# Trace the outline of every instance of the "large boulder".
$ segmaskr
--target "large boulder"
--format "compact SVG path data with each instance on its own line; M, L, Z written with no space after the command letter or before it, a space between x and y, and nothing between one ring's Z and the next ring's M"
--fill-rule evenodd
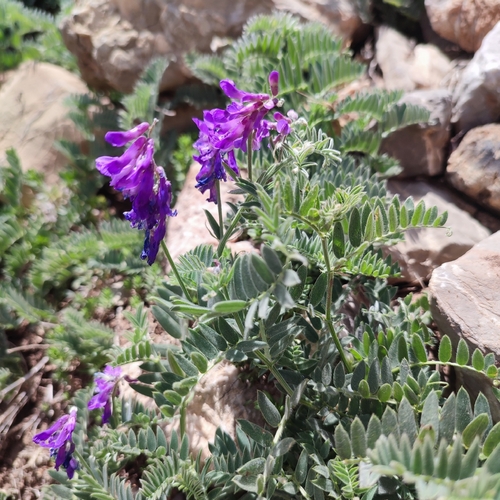
M436 206L440 214L447 210L448 216L447 226L452 230L430 228L410 229L405 234L405 240L387 250L399 264L402 272L401 280L410 283L424 283L428 281L434 269L446 262L452 261L462 256L476 244L489 236L491 232L465 211L456 206L454 196L443 188L423 181L412 182L401 180L390 180L388 184L389 193L399 195L402 201L412 195L416 203L423 199L427 207Z
M77 76L60 67L51 64L27 62L11 73L8 79L0 90L0 106L2 118L0 122L0 165L4 163L5 152L10 148L14 148L18 154L23 170L32 169L43 174L47 183L54 184L59 180L58 174L66 164L66 158L54 146L54 141L60 139L79 142L83 140L74 123L67 117L68 108L65 102L70 95L86 93L88 90L84 82Z
M405 94L399 103L421 106L429 110L430 116L428 123L415 124L399 129L392 133L382 141L380 152L388 154L398 160L403 170L399 177L410 177L423 175L428 176L434 176L443 173L445 166L445 157L450 136L450 121L452 108L451 95L446 89L436 89L432 90L419 90Z
M466 51L471 52L475 52L480 46L484 38L487 34L500 19L500 0L425 0L425 5L428 17L434 31L444 38L457 44Z
M377 29L376 48L376 60L382 72L384 87L390 90L400 90L411 91L417 89L425 89L438 88L452 68L451 63L447 56L434 45L426 44L420 44L416 45L414 41L408 38L398 31L388 26L383 26Z
M500 296L498 292L500 288L500 232L497 232L475 246L467 253L455 261L443 264L433 272L429 287L432 296L431 305L434 319L441 333L449 336L456 348L460 339L465 339L471 351L477 348L484 354L494 353L497 360L500 359ZM500 411L498 399L494 395L491 388L491 380L484 376L476 375L470 371L464 372L458 371L459 379L475 397L481 391L489 399L494 420L500 421Z
M467 133L458 147L450 156L447 168L447 178L453 186L473 199L479 204L500 212L500 124L491 124L475 128Z
M465 132L476 126L494 122L500 118L500 50L500 23L499 21L484 39L481 46L462 73L459 81L455 88L453 97L454 105L452 122L456 123L459 131Z
M142 71L153 57L165 57L169 63L161 84L161 90L171 90L189 79L191 75L183 60L185 54L193 51L211 52L221 40L239 36L245 23L252 16L277 10L292 12L307 20L321 21L328 24L335 33L349 39L362 24L359 14L349 0L241 0L82 0L73 10L70 16L63 20L61 27L63 38L70 51L76 56L83 77L92 87L118 90L122 92L130 92Z

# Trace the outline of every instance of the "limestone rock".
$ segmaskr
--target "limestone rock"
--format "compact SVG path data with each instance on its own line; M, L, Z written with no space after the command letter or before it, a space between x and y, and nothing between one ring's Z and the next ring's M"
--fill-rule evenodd
M480 46L482 41L486 35L500 19L500 0L425 0L425 6L431 24L434 31L444 38L449 40L457 44L463 49L469 52L475 52Z
M197 453L201 450L203 460L207 459L209 455L208 442L213 443L216 430L220 428L234 439L237 419L244 419L254 422L260 425L264 425L261 413L254 407L253 402L257 400L257 386L246 381L240 375L240 370L229 362L223 361L205 374L193 390L194 394L186 409L186 430L192 452ZM167 434L178 427L177 421L167 426Z
M196 182L195 178L201 167L197 164L193 164L188 173L183 188L176 201L175 208L178 212L177 216L169 219L166 242L171 254L174 259L201 244L211 244L215 246L218 242L211 235L204 210L208 210L218 221L218 208L214 203L206 201L209 192L202 194L195 187ZM242 198L238 195L228 193L235 188L234 182L229 179L221 184L221 195L224 207L223 212L227 213L229 209L227 202L235 203ZM255 251L249 242L243 241L229 244L236 251Z
M383 139L380 151L398 159L403 170L399 177L409 177L421 175L434 176L442 173L445 166L445 156L450 136L450 122L452 106L450 93L442 88L433 90L418 90L404 95L400 102L424 107L430 111L430 118L428 123L414 124L395 131L387 137Z
M441 333L450 336L452 343L456 346L461 338L465 339L471 352L478 347L483 354L493 352L498 360L500 356L500 295L498 291L500 287L500 231L481 242L464 255L455 261L444 264L433 272L429 287L432 296L431 305L434 319ZM480 391L486 395L494 412L492 416L495 421L500 421L499 403L491 390L491 381L484 377L471 377L471 371L459 378L475 397Z
M490 232L466 212L455 205L453 195L442 188L423 181L412 182L406 181L391 180L388 184L388 188L391 194L398 194L402 200L410 196L417 202L423 199L427 208L435 205L440 213L448 211L448 220L446 225L451 228L452 234L448 235L446 229L425 228L408 230L405 234L405 241L389 248L388 251L399 264L402 270L402 280L406 282L417 283L427 282L433 270L442 264L459 258L477 243L488 237Z
M415 42L394 29L383 25L377 30L376 53L376 60L383 74L384 87L390 90L398 89L408 91L416 89L423 89L438 88L452 67L450 60L435 46L428 44L421 44L415 45Z
M498 48L500 44L500 23L499 21L484 39L481 46L463 72L455 89L453 98L454 106L452 118L452 122L457 124L459 130L465 132L476 126L494 122L500 118L500 52Z
M250 17L259 14L268 14L275 10L291 11L306 19L325 22L338 34L349 39L362 23L357 11L348 0L200 0L81 0L68 18L64 19L61 25L61 31L66 45L77 58L83 78L95 88L110 88L123 92L130 92L142 71L153 57L165 57L169 62L161 84L161 91L172 90L192 76L183 62L183 55L192 51L210 52L216 41L239 36L244 25Z
M500 124L491 124L473 129L468 132L458 147L450 156L447 168L447 178L454 187L469 196L477 202L482 205L500 212Z
M8 148L14 148L18 154L23 170L32 169L43 174L47 183L52 184L58 181L58 172L62 170L67 160L64 155L55 149L54 142L57 138L72 141L81 141L82 139L72 121L67 117L68 109L65 103L66 98L73 94L82 94L88 91L86 85L75 75L60 67L51 64L27 62L11 73L7 81L0 89L0 105L2 120L0 120L0 166L3 162L3 157Z

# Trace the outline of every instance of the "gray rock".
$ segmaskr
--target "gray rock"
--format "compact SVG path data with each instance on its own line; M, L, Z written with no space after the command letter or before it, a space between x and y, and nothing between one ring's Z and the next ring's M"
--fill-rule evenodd
M445 156L450 135L451 101L451 95L447 90L441 89L433 90L418 90L404 95L401 101L403 103L422 106L430 111L430 119L428 123L411 125L398 130L383 139L380 151L398 159L403 170L399 177L410 177L422 175L430 176L439 175L444 171L445 163Z
M444 264L433 272L429 287L432 296L431 305L434 319L441 333L449 336L456 347L462 338L466 341L471 352L477 348L484 354L493 352L498 360L500 356L500 231L481 242L464 255L455 261ZM493 420L500 421L499 401L491 391L492 381L484 376L474 376L470 371L459 372L459 379L474 396L481 392L486 395L493 410Z
M500 117L500 50L500 21L494 27L483 40L481 46L463 72L455 89L453 97L454 104L452 122L457 124L459 130L465 132L477 126L497 121Z
M376 51L376 60L383 74L384 87L390 90L398 89L408 91L416 89L423 89L438 88L452 67L450 60L435 46L428 44L421 44L415 45L415 41L409 39L394 29L383 25L377 30Z
M489 236L490 231L483 226L466 212L455 205L453 196L444 189L422 181L415 182L392 180L388 182L388 189L391 194L398 194L402 200L410 196L417 202L423 199L428 208L435 205L441 213L447 210L449 215L447 225L452 231L450 236L445 229L436 229L432 228L412 229L405 233L406 237L405 241L386 249L399 264L402 270L402 281L413 283L423 283L428 281L433 270L442 264L456 259L465 253L476 244Z
M466 51L471 52L478 50L485 36L500 19L500 0L425 0L426 11L433 29L437 33L442 37L457 44Z
M500 212L500 124L491 124L473 129L468 132L456 150L451 154L448 163L446 176L450 183L457 189L466 194L480 204Z
M73 10L70 16L62 21L61 30L65 44L76 57L83 79L95 88L114 89L123 92L130 92L142 71L153 57L165 57L169 63L161 84L161 91L174 89L192 76L182 59L185 54L194 51L209 53L222 40L239 36L245 23L252 16L279 10L295 13L307 20L321 21L330 26L333 32L348 39L362 24L360 17L349 0L206 0L82 0Z
M27 62L10 73L7 80L0 89L0 107L2 119L0 123L0 165L4 162L4 154L10 148L14 148L18 154L23 170L32 169L43 174L47 183L54 184L59 180L58 174L67 163L66 157L54 147L54 141L63 139L80 143L84 140L72 121L67 116L69 110L65 101L70 95L87 93L88 89L83 81L75 75L60 67L51 64Z

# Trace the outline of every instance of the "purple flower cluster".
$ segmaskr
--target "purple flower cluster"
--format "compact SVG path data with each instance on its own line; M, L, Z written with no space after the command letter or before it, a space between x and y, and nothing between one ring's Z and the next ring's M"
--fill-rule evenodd
M258 150L263 139L269 136L271 130L275 130L282 137L290 133L290 123L297 117L293 111L286 117L278 112L274 113L275 123L264 118L268 112L279 105L278 93L279 75L278 71L272 71L269 76L269 82L272 96L265 94L256 94L243 91L237 88L234 82L230 80L222 80L219 85L223 91L232 101L225 110L219 109L204 111L203 120L193 119L200 131L199 138L194 145L199 154L192 157L201 164L201 169L196 178L197 182L196 187L203 193L208 189L210 193L209 201L217 203L216 182L220 180L226 180L225 163L236 175L240 175L233 150L240 149L247 153L247 143L251 140L251 149Z
M104 408L102 419L102 424L105 424L109 422L112 412L112 400L116 385L122 375L122 371L120 367L113 367L108 365L104 368L103 372L99 372L95 374L96 389L95 390L96 394L92 397L88 403L88 409L92 410L102 408Z
M61 465L66 470L67 476L71 479L79 466L78 461L72 455L75 449L75 445L72 439L72 434L75 428L76 423L77 407L72 407L69 414L65 415L60 418L47 430L37 434L33 437L33 441L40 446L50 449L51 457L55 458L55 467L57 471Z
M172 194L171 185L167 179L163 168L156 165L154 161L154 141L145 135L150 132L151 126L145 122L126 132L116 131L108 132L105 136L105 140L113 146L121 147L132 141L134 141L122 155L117 157L103 156L96 159L96 167L102 174L111 178L110 185L119 191L132 202L132 210L124 214L125 218L131 222L131 226L141 230L145 229L145 240L141 258L146 259L149 265L153 264L156 258L160 244L166 234L166 216L174 216L178 213L171 209Z
M72 435L76 425L77 407L72 407L69 413L61 417L48 429L35 435L32 441L41 446L50 449L51 457L55 459L55 467L57 471L61 465L65 469L69 479L73 478L75 470L79 468L78 462L73 456L75 449L75 445L73 441ZM88 403L89 410L104 408L102 419L103 425L109 422L112 412L112 401L116 386L122 375L122 371L120 367L106 366L103 371L95 374L96 385L95 394Z

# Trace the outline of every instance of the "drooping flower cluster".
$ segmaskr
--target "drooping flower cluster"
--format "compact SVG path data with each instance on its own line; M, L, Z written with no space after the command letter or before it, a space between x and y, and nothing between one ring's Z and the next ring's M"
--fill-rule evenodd
M193 119L200 131L199 139L193 144L200 154L192 157L202 165L200 171L196 178L197 182L196 187L203 193L208 189L210 193L208 201L217 203L216 182L220 180L226 180L225 163L235 174L240 175L233 150L240 149L246 153L249 140L253 150L258 150L263 139L269 136L271 130L276 130L281 137L290 134L290 124L296 117L295 111L290 112L287 117L278 112L274 113L275 123L264 118L268 112L279 105L278 93L279 75L278 71L272 71L269 76L269 82L272 96L265 94L256 94L243 91L237 88L234 82L230 80L221 80L220 86L223 91L232 101L225 110L219 109L204 111L203 120Z
M122 371L120 367L114 367L107 365L102 372L97 372L95 375L96 388L95 390L96 394L92 397L88 403L88 409L93 410L103 408L102 423L103 425L109 422L112 412L112 404L113 396L117 383L122 376Z
M75 446L72 435L76 425L77 407L72 407L68 415L63 415L48 429L37 434L33 437L33 441L40 446L50 449L51 458L55 458L55 467L57 471L61 466L65 469L69 479L73 478L75 470L78 470L79 466L78 461L72 456L75 450ZM115 396L117 384L123 375L121 368L107 365L103 371L95 374L95 383L96 381L95 395L88 401L88 408L91 410L103 408L102 423L103 425L109 422L112 412L113 396Z
M72 407L69 414L65 415L60 418L48 429L37 434L33 437L33 441L40 446L50 449L51 457L55 459L55 467L57 471L61 465L66 470L67 476L71 479L76 471L79 467L78 461L72 456L75 449L75 445L73 441L72 434L75 428L76 423L77 407Z
M156 165L154 161L154 141L143 134L150 133L151 126L145 122L126 132L116 131L108 132L105 136L105 140L113 146L121 147L132 141L134 141L122 155L117 157L103 156L96 159L96 167L102 174L111 178L110 185L119 191L132 202L132 210L124 214L125 218L131 222L131 226L141 230L145 229L145 239L141 259L147 259L148 264L152 265L156 258L160 244L166 234L166 216L174 216L178 213L171 209L172 194L171 185L167 179L163 168Z

